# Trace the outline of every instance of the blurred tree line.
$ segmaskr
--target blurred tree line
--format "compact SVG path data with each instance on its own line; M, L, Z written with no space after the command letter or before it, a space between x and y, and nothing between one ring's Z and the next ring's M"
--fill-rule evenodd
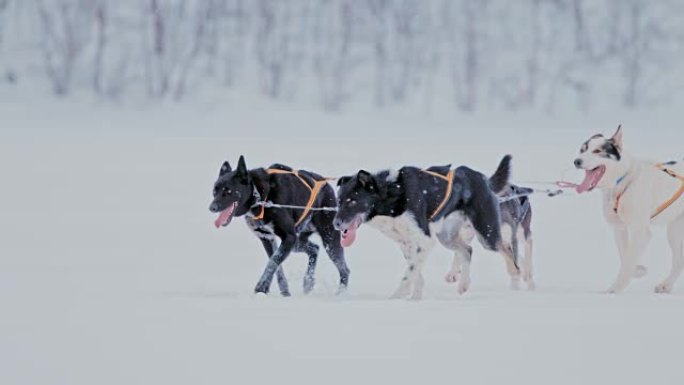
M260 94L272 99L307 100L329 110L340 110L349 105L394 106L413 105L428 109L439 101L464 111L503 109L555 109L561 106L646 107L684 99L684 0L191 0L0 0L0 88L26 82L64 96L86 90L108 100L132 97L184 100L205 87L226 87Z

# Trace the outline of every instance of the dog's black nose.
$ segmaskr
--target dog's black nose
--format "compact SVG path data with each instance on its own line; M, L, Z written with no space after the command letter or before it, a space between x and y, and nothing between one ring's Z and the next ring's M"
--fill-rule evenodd
M210 211L215 213L219 211L218 206L218 204L216 203L212 203L209 208Z
M574 160L574 164L576 168L581 168L583 164L583 160L578 158Z
M342 221L338 219L336 219L333 221L333 225L335 229L339 231L341 226L342 226Z

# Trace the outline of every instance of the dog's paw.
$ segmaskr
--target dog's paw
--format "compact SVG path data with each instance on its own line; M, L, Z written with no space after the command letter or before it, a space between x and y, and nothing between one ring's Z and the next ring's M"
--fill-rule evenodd
M336 296L344 296L348 293L347 286L343 284L340 284L336 292Z
M412 301L418 301L422 300L423 294L422 292L415 292L408 298Z
M666 282L663 282L655 287L655 292L658 293L666 294L667 293L671 293L672 289L673 289L673 285Z
M458 281L459 277L459 272L457 271L451 271L445 275L445 280L448 283L455 283Z
M606 290L602 293L610 295L618 294L623 293L621 292L625 289L620 289L613 286L611 286Z
M304 294L308 294L313 290L315 283L315 281L313 277L305 277L303 283L303 290Z
M405 299L408 295L409 294L407 291L403 290L397 290L388 298L393 300L400 299Z
M458 291L459 295L462 295L466 293L469 289L470 285L470 281L465 279L461 281L458 286Z
M522 272L522 277L523 281L528 282L532 280L533 279L532 275L533 274L529 271L526 270Z
M292 294L288 291L281 291L280 293L282 297L290 297L291 295ZM266 293L261 293L264 294Z
M518 277L512 277L510 283L510 288L515 291L520 290L520 278Z
M533 291L536 290L536 282L535 284L534 280L531 279L527 281L527 288L529 291Z
M259 294L260 293L264 294L268 294L269 290L269 285L263 282L259 282L256 286L254 290L255 294ZM286 289L285 292L288 292Z

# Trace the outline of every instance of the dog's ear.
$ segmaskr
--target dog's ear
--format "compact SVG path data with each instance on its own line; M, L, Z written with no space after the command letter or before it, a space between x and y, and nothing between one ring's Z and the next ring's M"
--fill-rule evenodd
M622 151L623 147L623 134L622 125L619 125L616 131L612 137L611 136L611 140L615 145L619 151Z
M237 176L241 179L245 181L248 179L248 171L247 169L245 160L243 155L241 155L238 161L237 172Z
M357 175L357 178L359 183L363 188L367 190L372 191L376 188L376 184L373 175L368 172L364 170L360 170Z
M219 177L231 172L232 172L232 168L228 161L225 161L220 169L219 173Z
M345 176L338 178L337 183L337 185L338 187L348 183L351 179L351 177L349 176Z

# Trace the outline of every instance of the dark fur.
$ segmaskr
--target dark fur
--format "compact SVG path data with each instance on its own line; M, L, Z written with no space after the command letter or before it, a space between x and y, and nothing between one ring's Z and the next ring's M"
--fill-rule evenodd
M407 166L399 169L396 181L388 180L391 172L385 171L374 174L361 170L356 175L340 178L338 182L339 190L338 212L335 221L335 227L340 228L362 214L367 222L376 216L398 217L408 210L413 216L418 226L427 236L431 236L429 223L443 218L456 211L461 211L472 223L484 246L491 250L498 250L501 244L500 218L498 198L494 195L507 185L510 172L510 156L505 156L494 175L490 178L465 166L458 167L455 171L452 194L445 205L435 218L431 220L430 216L443 200L446 192L444 180L422 172L419 168ZM450 165L431 167L427 170L446 175L450 169Z
M532 210L530 201L528 195L534 192L531 189L510 184L498 195L503 198L518 196L517 198L506 200L500 204L501 222L507 224L511 227L513 236L511 240L503 240L506 242L510 242L514 257L517 263L519 259L518 231L522 225L524 240L531 239L531 230Z
M607 139L601 147L595 150L596 153L601 156L607 158L611 158L617 161L621 161L621 152L622 150L612 137L611 139ZM593 136L588 140L581 145L580 153L584 153L588 150L588 146L590 141L597 138L603 138L604 135L598 134Z
M307 253L309 260L304 282L304 290L306 294L313 289L315 268L320 247L308 239L315 232L321 237L325 250L338 269L340 276L340 290L348 285L349 271L344 258L344 251L340 244L340 234L333 226L334 211L311 211L300 226L295 226L303 210L299 209L266 208L263 220L254 219L262 209L254 204L266 199L276 204L305 206L310 196L310 192L295 175L283 174L269 174L262 168L248 170L241 155L236 171L225 161L214 186L214 199L210 207L211 211L217 213L223 211L234 202L239 202L233 217L245 216L248 225L260 239L269 258L268 263L261 278L255 288L255 292L268 293L275 272L282 295L289 295L286 278L280 266L292 251ZM326 185L321 190L313 207L335 207L335 194L332 186ZM314 180L323 179L320 175L311 172L299 170L299 174L312 186ZM269 167L292 171L289 167L279 164L275 164ZM280 245L276 242L276 237L280 239Z

